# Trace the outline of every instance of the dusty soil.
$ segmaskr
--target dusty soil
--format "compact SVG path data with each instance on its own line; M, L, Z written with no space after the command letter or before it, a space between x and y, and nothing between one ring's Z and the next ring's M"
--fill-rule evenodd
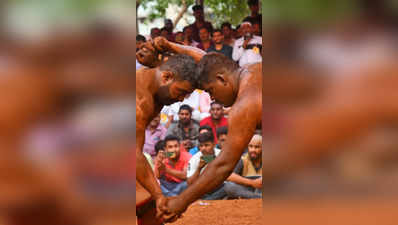
M182 218L171 224L174 225L260 225L262 216L262 199L256 199L254 200L227 200L205 201L198 201L192 204L184 214Z

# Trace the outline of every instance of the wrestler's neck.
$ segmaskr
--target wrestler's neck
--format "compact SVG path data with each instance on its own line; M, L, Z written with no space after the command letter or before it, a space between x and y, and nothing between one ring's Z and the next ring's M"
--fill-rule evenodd
M233 83L233 87L234 99L236 100L237 97L240 89L240 84L241 86L242 80L246 77L245 75L247 70L243 68L239 68L239 69L235 71L233 75L235 78Z
M145 76L146 76L149 78L145 79L145 86L147 90L149 90L152 95L155 95L159 88L161 84L160 83L160 77L161 71L160 71L156 68L155 68L148 70L148 71ZM159 79L156 78L159 77Z

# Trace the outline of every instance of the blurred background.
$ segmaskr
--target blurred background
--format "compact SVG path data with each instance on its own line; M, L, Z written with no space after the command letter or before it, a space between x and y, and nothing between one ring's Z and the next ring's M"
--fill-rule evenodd
M134 32L135 21L134 10L134 2L123 0L110 1L74 0L46 1L5 0L0 2L0 82L2 100L0 104L0 168L0 224L133 224L135 220L135 187L134 157L133 152L135 135L135 71L133 64L135 59Z
M358 82L361 78L374 77L374 85L387 86L383 77L393 77L397 70L382 70L383 66L393 65L397 58L398 2L393 0L374 1L370 0L334 1L271 1L263 1L263 72L264 76L263 89L263 131L264 137L263 162L263 211L268 224L390 224L396 220L395 213L397 207L398 163L397 122L390 120L380 123L359 135L339 142L332 142L317 149L301 149L301 153L293 154L285 161L281 160L276 169L272 167L267 168L267 162L275 161L275 151L284 151L274 146L291 146L301 141L287 138L290 134L307 133L307 126L301 124L300 130L293 131L295 127L289 127L289 121L298 122L297 118L308 118L312 115L311 107L316 105L332 111L333 100L325 98L334 87L335 96L340 96L340 102L357 107L359 100L368 105L380 101L394 101L386 87L379 92L369 91ZM329 152L311 163L302 164L295 169L291 162L305 161L314 156L317 151ZM335 122L335 127L344 127L350 120L330 118ZM315 147L317 134L312 133L305 137L312 136ZM358 116L367 114L358 109ZM284 171L286 167L293 167L289 172ZM325 121L317 121L316 124L324 124ZM317 131L327 133L329 130ZM273 176L271 171L279 175ZM396 84L392 79L390 84ZM313 128L314 124L307 125ZM352 136L348 131L347 136Z

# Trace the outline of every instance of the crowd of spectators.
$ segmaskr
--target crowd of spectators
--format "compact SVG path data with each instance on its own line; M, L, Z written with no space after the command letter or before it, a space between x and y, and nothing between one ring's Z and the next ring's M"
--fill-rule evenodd
M236 62L241 66L257 62L261 62L262 37L262 16L259 12L259 0L248 0L248 4L251 14L244 19L241 24L238 24L234 29L229 22L223 22L221 26L216 29L211 22L205 20L204 10L201 5L194 5L192 8L195 19L194 23L184 27L182 31L175 31L173 23L170 19L164 19L164 28L155 27L151 28L150 34L147 38L141 35L137 35L137 43L143 41L153 39L159 36L163 36L170 41L185 45L199 48L207 52L217 52L225 55ZM140 66L137 61L138 68Z
M181 105L178 111L178 121L172 123L167 129L160 121L160 116L155 117L150 123L147 128L144 149L144 153L152 167L155 175L159 181L163 193L167 196L175 196L179 194L197 179L207 164L220 154L227 140L228 128L228 121L224 114L223 105L217 102L211 102L210 116L198 121L192 118L192 108L186 104ZM261 198L261 172L262 164L261 160L262 144L262 140L261 135L255 134L249 144L233 173L222 185L211 192L204 195L202 199L209 200L243 198Z

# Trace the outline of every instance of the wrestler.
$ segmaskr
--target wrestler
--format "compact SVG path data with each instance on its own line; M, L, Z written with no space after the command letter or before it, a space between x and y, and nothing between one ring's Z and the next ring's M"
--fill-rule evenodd
M164 209L164 219L167 221L172 221L176 219L178 215L184 212L189 204L200 198L204 194L216 188L230 175L241 156L245 147L248 145L255 131L261 124L262 100L262 68L261 64L254 64L241 68L234 62L221 54L215 53L204 55L197 54L177 44L171 43L163 40L162 46L164 51L168 51L176 53L193 54L200 60L198 67L199 75L199 84L200 88L206 91L217 101L222 103L227 107L232 106L229 116L228 133L227 141L221 153L207 168L195 183L190 186L181 194L174 198L169 198Z
M177 101L181 101L195 89L197 77L195 60L191 57L186 55L176 55L168 58L167 62L162 63L159 67L151 68L140 68L136 73L136 133L137 131L136 139L137 143L136 150L136 172L137 180L150 194L156 202L157 207L163 206L165 199L149 165L142 151L145 139L145 129L153 118L160 113L163 106L171 104ZM141 64L143 58L140 50L137 54L137 58ZM144 65L147 65L144 61Z

